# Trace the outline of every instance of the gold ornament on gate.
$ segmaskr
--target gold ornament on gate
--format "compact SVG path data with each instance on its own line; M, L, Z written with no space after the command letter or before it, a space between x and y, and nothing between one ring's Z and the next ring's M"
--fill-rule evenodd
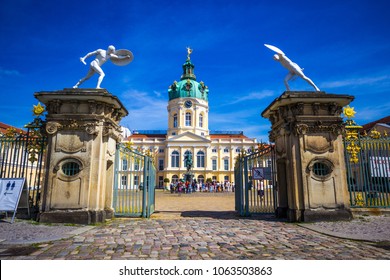
M356 113L354 109L354 107L350 107L349 105L343 109L343 113L347 118L346 122L345 123L345 141L347 145L346 148L347 151L350 155L350 159L349 159L351 163L358 163L359 161L358 155L361 149L361 148L358 143L359 139L359 130L363 127L358 125L351 119L354 118Z
M40 116L41 115L45 112L45 109L39 102L38 105L33 105L33 110L32 110L34 115L36 116Z

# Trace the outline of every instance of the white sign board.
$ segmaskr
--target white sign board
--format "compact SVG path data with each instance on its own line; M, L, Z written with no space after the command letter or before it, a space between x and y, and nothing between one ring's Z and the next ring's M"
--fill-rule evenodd
M390 157L370 157L370 165L371 177L390 177Z
M4 178L0 179L0 211L13 211L14 213L12 220L12 222L13 222L19 202L22 191L25 184L25 178Z
M267 167L253 167L252 170L252 179L255 180L271 180L271 168Z

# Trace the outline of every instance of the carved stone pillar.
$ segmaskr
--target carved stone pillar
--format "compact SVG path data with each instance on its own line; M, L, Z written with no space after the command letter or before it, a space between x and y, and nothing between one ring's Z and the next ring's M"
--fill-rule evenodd
M342 139L343 123L341 116L342 108L350 103L355 97L347 95L328 94L323 92L303 92L287 91L277 98L263 111L262 116L269 119L273 125L270 134L270 140L275 143L277 167L278 193L278 215L287 217L290 222L303 221L326 220L351 219L347 186L343 141Z
M113 214L112 205L112 196L114 172L114 159L116 148L116 144L120 141L121 133L119 122L128 112L116 96L109 93L104 89L65 89L60 91L48 92L38 92L34 94L38 100L46 105L47 115L46 131L48 135L47 160L45 164L46 175L43 192L40 222L64 222L88 224L98 222L103 222Z

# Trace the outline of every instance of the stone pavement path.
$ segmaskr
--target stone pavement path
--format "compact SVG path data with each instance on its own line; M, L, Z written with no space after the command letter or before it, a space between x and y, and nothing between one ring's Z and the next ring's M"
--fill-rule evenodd
M150 219L119 218L100 226L76 227L77 232L70 234L74 229L63 235L63 239L53 241L41 242L32 246L26 243L11 247L4 241L0 243L0 259L26 259L30 260L69 259L75 260L84 259L131 259L140 260L144 259L171 260L214 259L221 260L230 259L234 260L249 259L284 259L288 260L317 259L323 260L334 259L358 260L365 259L390 259L390 251L387 244L357 241L329 236L300 225L273 219L272 215L259 217L245 218L237 217L234 211L234 196L223 194L218 196L195 194L191 196L182 196L159 193L157 197L156 206L157 213ZM385 218L379 220L387 222ZM342 228L348 228L344 224Z
M364 242L341 239L324 235L296 225L272 220L244 219L218 219L201 217L200 218L166 219L117 219L108 225L99 226L68 239L45 243L36 246L37 250L26 256L2 256L2 259L34 259L38 260L59 259L70 259L74 260L85 259L137 259L167 259L171 260L214 259L220 260L227 259L285 259L289 260L304 259L348 259L352 260L371 259L390 259L390 251L376 247Z

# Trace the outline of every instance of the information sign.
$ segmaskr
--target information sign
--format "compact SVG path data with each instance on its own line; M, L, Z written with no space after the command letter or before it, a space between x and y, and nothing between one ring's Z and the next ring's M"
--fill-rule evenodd
M11 223L13 223L15 217L21 194L25 185L25 178L0 178L0 211L14 211Z
M252 179L255 180L271 180L271 168L269 167L253 167L252 170Z

